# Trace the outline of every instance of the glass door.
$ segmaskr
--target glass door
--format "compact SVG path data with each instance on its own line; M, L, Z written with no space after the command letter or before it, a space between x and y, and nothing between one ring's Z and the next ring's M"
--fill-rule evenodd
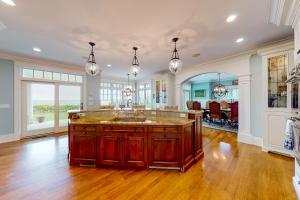
M59 95L59 130L61 130L61 128L66 127L68 123L68 116L67 111L70 110L78 110L80 109L81 97L81 86L77 85L58 85Z
M80 105L82 101L82 89L81 85L71 85L56 83L30 82L28 81L23 81L22 85L23 89L22 116L22 127L23 133L21 134L25 137L44 134L49 133L67 131L68 117L67 110L76 110L80 109Z
M23 119L25 119L23 123L24 131L24 136L31 136L33 135L54 132L55 126L55 85L48 83L28 82L24 82L23 91L23 97L25 97L23 103Z

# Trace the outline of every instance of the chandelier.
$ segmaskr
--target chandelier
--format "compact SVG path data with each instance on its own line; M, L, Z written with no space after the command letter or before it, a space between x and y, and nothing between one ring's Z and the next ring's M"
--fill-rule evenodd
M221 84L220 75L221 77L220 73L218 73L219 77L219 80L217 85L212 89L212 93L214 97L218 98L222 98L226 96L228 94L228 90L225 86Z
M176 46L176 42L180 39L178 38L173 38L172 41L173 42L175 47L173 51L171 61L170 59L169 67L170 71L174 74L178 73L182 68L182 62L179 57L178 51Z
M128 72L127 77L128 75L128 85L123 89L122 93L126 95L127 96L131 96L134 92L135 94L135 90L133 89L132 88L132 87L129 82L129 78L130 74Z
M91 42L89 42L89 43L91 47L91 52L88 58L87 62L85 66L85 69L88 74L92 76L96 76L100 71L100 69L98 65L96 63L94 53L94 49L95 43Z
M130 70L132 74L136 77L138 73L139 73L141 69L139 65L139 62L137 58L136 52L138 49L137 47L133 47L134 53L134 55L132 63Z

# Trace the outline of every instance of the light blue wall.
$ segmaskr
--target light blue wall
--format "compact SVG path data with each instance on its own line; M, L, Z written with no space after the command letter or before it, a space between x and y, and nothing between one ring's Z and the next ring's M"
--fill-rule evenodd
M191 88L192 86L192 100L201 102L201 107L205 107L207 101L215 98L211 94L211 89L219 83L217 82L207 82L205 83L192 83ZM204 97L195 97L195 90L202 90L200 89L205 89L206 91L206 96ZM221 81L221 85L222 84L226 86L231 86L232 84L232 80L228 80L230 81ZM226 99L230 99L230 97L226 97Z
M206 101L210 99L211 95L210 87L210 83L206 82L208 83L193 83L191 84L192 92L192 100L201 102L201 107L205 107ZM206 96L204 97L195 97L195 91L198 90L202 90L202 89L206 90Z
M13 61L5 60L0 59L0 135L2 135L14 133L14 63Z

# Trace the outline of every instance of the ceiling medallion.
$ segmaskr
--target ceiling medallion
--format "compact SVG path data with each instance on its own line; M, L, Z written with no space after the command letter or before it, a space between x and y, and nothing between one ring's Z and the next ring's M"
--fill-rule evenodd
M139 62L137 58L136 52L138 49L137 47L133 47L134 53L134 55L131 68L130 67L130 72L136 77L138 73L139 73L141 69L139 65Z
M128 78L128 83L126 87L125 86L122 92L124 94L127 96L132 96L133 93L135 93L135 91L130 84L129 79L130 74L129 73L127 74Z
M173 42L175 47L172 54L172 57L169 64L169 68L172 73L175 74L181 71L182 67L182 62L179 57L178 51L176 46L176 42L180 39L178 38L173 38L172 41Z
M96 63L94 53L94 49L95 43L91 42L89 42L89 43L91 47L91 53L89 55L87 62L85 66L85 69L88 74L92 76L96 76L100 71L100 69L98 65Z
M225 97L228 93L228 89L222 84L221 83L220 76L222 75L219 73L218 72L219 78L218 84L212 89L212 95L217 98L221 98Z

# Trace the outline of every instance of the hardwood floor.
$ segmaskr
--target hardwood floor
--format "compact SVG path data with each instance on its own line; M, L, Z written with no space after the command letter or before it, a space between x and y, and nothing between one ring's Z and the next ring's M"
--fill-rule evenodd
M204 128L204 158L185 173L169 170L127 170L100 168L69 167L67 159L67 136L59 135L31 140L27 139L19 142L0 144L0 199L8 200L31 199L29 200L42 199L137 199L200 199L205 200L214 199L221 200L226 199L230 200L237 199L241 200L264 199L288 200L297 199L291 180L293 173L293 159L269 153L262 152L261 148L236 142L236 134L228 132Z

